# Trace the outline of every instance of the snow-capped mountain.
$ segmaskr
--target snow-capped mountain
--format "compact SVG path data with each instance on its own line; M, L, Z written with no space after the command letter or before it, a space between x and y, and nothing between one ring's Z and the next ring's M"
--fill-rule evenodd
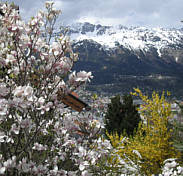
M73 44L73 50L79 53L79 59L74 69L81 70L92 71L94 78L92 82L94 91L98 85L102 90L107 86L107 91L128 91L135 87L141 87L145 90L172 90L176 89L176 92L182 92L183 86L183 29L170 29L156 28L136 27L114 26L108 26L96 25L88 23L77 23L68 27L68 34Z
M70 26L69 27L69 32L70 38L76 42L80 42L84 40L90 40L94 41L99 44L103 46L102 47L106 49L110 49L118 47L119 45L122 46L127 49L136 51L141 50L139 51L147 52L152 49L152 48L156 50L159 57L161 57L163 50L169 48L178 49L182 49L183 47L183 30L181 29L172 29L157 28L135 27L126 27L121 25L117 26L103 26L99 24L97 25L92 24L85 22L87 23L77 23ZM174 61L178 62L179 58L177 56Z

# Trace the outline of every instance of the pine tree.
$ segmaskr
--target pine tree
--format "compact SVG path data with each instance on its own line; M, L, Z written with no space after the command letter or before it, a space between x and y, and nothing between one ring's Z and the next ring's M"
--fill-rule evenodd
M105 116L105 128L106 132L111 133L116 133L117 131L118 135L119 135L124 132L126 132L128 136L129 135L133 135L134 130L138 127L138 124L140 120L140 115L139 115L137 110L137 106L133 104L133 99L131 95L127 95L127 94L123 96L123 102L120 101L120 95L114 96L116 97L111 98L111 103L108 104L108 107L107 112Z

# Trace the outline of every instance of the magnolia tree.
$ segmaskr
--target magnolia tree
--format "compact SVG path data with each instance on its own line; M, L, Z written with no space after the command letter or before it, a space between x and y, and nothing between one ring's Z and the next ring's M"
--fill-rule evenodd
M72 51L70 43L66 37L61 34L58 38L52 39L55 23L60 11L54 9L53 2L49 1L45 3L46 7L46 12L41 11L27 23L23 22L18 12L11 4L5 3L1 3L0 30L0 174L5 175L89 175L89 167L96 164L97 160L107 153L110 143L99 136L101 127L100 123L90 114L74 114L63 106L61 99L69 92L78 88L92 78L91 72L81 71L77 73L71 71L73 64L79 57Z

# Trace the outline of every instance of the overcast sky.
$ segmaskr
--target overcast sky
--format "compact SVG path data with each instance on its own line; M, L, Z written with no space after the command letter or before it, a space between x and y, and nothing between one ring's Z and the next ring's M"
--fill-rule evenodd
M176 27L178 28L183 27L183 23L179 22L183 19L183 0L55 0L55 7L62 10L62 14L59 20L60 25L64 25L69 24L75 22L81 22L88 21L94 23L98 23L107 25L111 25L120 24L130 26L137 26L160 27ZM23 18L27 19L35 14L39 9L43 9L45 0L14 0L14 2L20 6L20 12ZM7 1L12 2L12 0Z

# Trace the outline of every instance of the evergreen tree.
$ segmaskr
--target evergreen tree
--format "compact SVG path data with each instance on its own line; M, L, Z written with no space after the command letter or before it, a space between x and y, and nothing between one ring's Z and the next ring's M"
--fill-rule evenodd
M137 106L133 104L133 99L131 95L127 95L127 94L123 96L123 102L120 101L120 95L114 96L116 97L111 98L111 103L108 104L108 107L107 112L105 116L105 126L106 132L110 133L114 133L117 132L118 134L119 135L125 131L128 135L132 135L134 131L138 126L138 124L140 120L140 116L137 110Z

